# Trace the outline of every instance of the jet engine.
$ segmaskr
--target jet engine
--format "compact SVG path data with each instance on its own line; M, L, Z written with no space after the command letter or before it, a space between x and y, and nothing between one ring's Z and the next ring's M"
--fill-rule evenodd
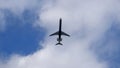
M62 38L57 38L57 41L62 41Z

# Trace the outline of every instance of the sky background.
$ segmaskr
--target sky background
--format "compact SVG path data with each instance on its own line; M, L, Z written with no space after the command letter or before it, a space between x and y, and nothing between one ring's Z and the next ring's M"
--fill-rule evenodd
M37 19L37 15L33 12L35 11L27 10L26 10L22 13L21 17L20 17L16 15L10 11L9 10L5 10L1 12L4 12L5 16L5 21L6 23L7 21L5 30L0 32L0 48L1 56L2 54L4 58L6 56L7 59L11 54L15 54L26 55L31 54L39 49L43 48L39 45L40 39L42 42L44 35L45 37L45 31L44 29L39 27L35 27L32 25L35 20Z
M118 0L90 0L92 1L86 0L33 0L0 0L0 68L120 68L120 36L120 1ZM63 46L55 46L57 37L57 36L53 37L49 37L50 34L55 32L58 30L59 18L63 18L63 25L62 30L72 36L70 37L63 37L62 35L63 41L62 40Z

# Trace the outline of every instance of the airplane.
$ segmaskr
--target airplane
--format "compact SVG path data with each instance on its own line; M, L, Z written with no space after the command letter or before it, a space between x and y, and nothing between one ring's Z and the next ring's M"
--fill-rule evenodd
M60 18L59 21L59 31L56 32L48 36L51 36L58 35L57 41L59 42L55 45L64 45L60 42L62 41L61 35L68 36L69 37L71 36L66 33L62 31L62 18Z

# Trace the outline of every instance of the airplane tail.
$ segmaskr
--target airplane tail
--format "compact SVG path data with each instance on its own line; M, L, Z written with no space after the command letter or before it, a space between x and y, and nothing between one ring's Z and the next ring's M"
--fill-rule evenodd
M62 43L58 43L55 45L64 45Z

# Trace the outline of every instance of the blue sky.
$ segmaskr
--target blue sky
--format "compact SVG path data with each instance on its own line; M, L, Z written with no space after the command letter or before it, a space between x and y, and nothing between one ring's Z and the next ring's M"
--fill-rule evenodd
M120 58L119 60L120 56L120 53L119 55L120 51L120 41L119 43L120 39L120 32L119 25L117 23L119 22L115 22L118 20L113 20L115 21L110 21L114 23L111 27L111 28L106 31L104 36L96 42L95 42L94 46L95 45L93 48L95 49L95 52L100 60L103 61L107 61L109 66L107 67L110 68L119 68Z
M120 56L120 53L119 55L120 51L120 41L119 43L120 39L120 30L118 25L116 24L113 24L109 30L108 29L108 33L107 31L105 37L104 35L105 39L105 40L102 46L103 46L103 48L107 46L110 47L111 49L107 52L106 50L106 56L104 53L103 57L104 56L103 58L109 62L110 68L119 68L120 58L119 60ZM113 22L115 23L115 21ZM112 45L110 45L110 44L111 44ZM109 46L108 46L108 45L109 45Z
M12 12L8 10L4 10L3 13L4 11L5 17L6 26L5 30L0 32L0 54L2 54L2 56L7 57L12 55L13 54L26 55L31 54L37 51L37 50L42 48L43 47L38 44L40 43L38 42L43 41L45 34L45 30L43 28L39 27L34 27L33 25L36 20L37 20L37 16L34 11L29 10L25 10L21 15L22 16L18 16L13 13Z

